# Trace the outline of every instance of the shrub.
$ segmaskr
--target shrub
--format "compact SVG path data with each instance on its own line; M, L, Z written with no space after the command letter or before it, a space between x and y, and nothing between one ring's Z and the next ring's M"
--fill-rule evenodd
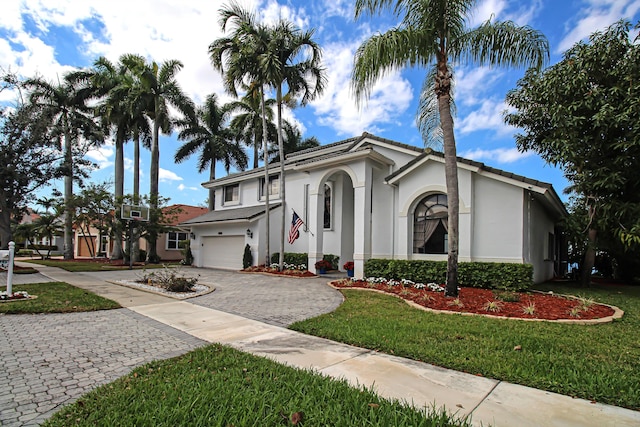
M308 253L290 253L284 252L284 263L291 264L300 265L305 264L303 265L308 265ZM271 264L279 264L279 253L275 253L271 255Z
M190 240L184 240L183 242L183 246L181 250L181 253L183 257L180 264L189 266L193 264L194 259L190 246Z
M338 269L339 261L339 256L334 255L330 254L324 254L323 256L323 260L328 261L331 265L330 269L336 270Z
M253 259L250 246L249 244L246 244L244 249L243 260L243 268L245 269L253 265Z
M198 278L186 277L179 268L170 268L163 264L163 268L159 270L155 270L148 274L144 269L141 281L143 283L151 282L155 285L163 288L171 292L192 292L194 285L198 283Z
M328 261L324 259L322 260L320 260L315 263L315 268L319 270L324 269L324 270L328 270L332 268L332 264Z
M519 291L527 289L533 284L533 267L529 264L468 262L458 264L459 285L463 286L503 290L508 291ZM402 260L378 259L370 259L365 264L364 271L365 277L381 277L398 280L405 279L417 282L427 283L431 282L440 283L445 283L447 265L446 261Z

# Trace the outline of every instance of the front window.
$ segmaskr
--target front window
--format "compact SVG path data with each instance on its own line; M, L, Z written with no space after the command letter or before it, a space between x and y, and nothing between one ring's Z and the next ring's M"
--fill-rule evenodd
M331 229L332 225L332 189L330 185L326 184L324 186L324 229Z
M413 242L413 253L432 254L446 254L448 250L448 215L447 196L443 194L435 194L426 197L420 201L416 208L414 213Z
M167 250L176 250L181 249L185 246L185 241L189 238L188 233L184 232L169 232L167 235Z
M237 203L239 200L239 184L235 184L235 185L224 186L224 202L225 204L232 203Z
M105 253L109 252L108 251L108 245L109 243L108 236L103 236L101 237L100 248L100 252Z
M280 193L279 177L278 175L274 175L269 177L268 187L269 195L270 196L278 197ZM264 178L260 178L260 192L259 196L262 200L265 196L265 182Z

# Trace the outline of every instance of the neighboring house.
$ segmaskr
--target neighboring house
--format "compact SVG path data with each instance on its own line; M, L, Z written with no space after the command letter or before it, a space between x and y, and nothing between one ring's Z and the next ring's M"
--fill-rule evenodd
M163 208L166 217L170 220L169 225L172 226L172 230L158 236L157 245L157 252L162 261L174 261L181 260L182 256L181 252L182 246L180 242L190 239L190 232L189 227L185 227L178 225L193 218L201 216L208 212L208 208L181 204L176 204ZM141 239L141 248L146 250L147 244L146 240ZM175 214L168 214L175 211Z
M285 160L287 234L294 209L306 224L300 230L300 237L291 245L285 241L285 252L308 253L310 267L326 253L338 255L341 263L354 260L356 277L363 277L364 262L371 258L426 260L447 260L447 202L443 154L407 145L365 133L361 136L290 154ZM563 204L550 184L489 167L479 162L458 158L460 206L459 261L530 263L534 268L534 280L538 282L549 279L561 272L561 237L557 224L567 214ZM194 237L191 243L195 266L233 269L241 269L244 246L250 244L254 264L264 263L266 248L264 192L270 193L270 252L279 252L281 210L279 166L272 164L268 184L264 185L264 167L234 174L203 184L206 188L215 188L216 210L182 223L183 227L190 227Z
M180 223L201 215L209 211L207 208L180 204L176 204L163 208L165 218L169 221L168 225L172 228L170 232L158 235L157 246L157 252L162 261L176 261L182 259L182 255L180 251L182 247L181 241L189 240L189 229L179 226ZM110 236L102 236L100 244L98 243L99 233L97 229L93 227L89 227L89 233L85 230L84 234L75 227L75 257L91 257L91 252L89 249L90 245L97 249L96 253L108 257L113 249L113 242ZM140 249L147 250L148 242L143 238L141 238L139 244ZM123 248L127 248L126 235L123 244Z
M27 241L19 242L20 246L26 249L30 245L55 246L57 247L57 250L52 251L53 254L59 254L62 250L64 246L64 239L61 231L60 233L54 234L52 241L47 237L34 238L28 242ZM37 213L30 208L27 208L27 212L23 214L23 215L19 223L22 224L31 224L35 222L40 218L40 214ZM62 226L62 222L60 219L60 223Z

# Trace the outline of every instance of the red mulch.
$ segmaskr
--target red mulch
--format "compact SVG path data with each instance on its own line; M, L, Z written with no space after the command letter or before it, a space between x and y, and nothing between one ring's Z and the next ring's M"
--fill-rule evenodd
M286 270L280 271L276 268L266 267L263 265L258 266L254 266L241 270L243 272L267 273L269 274L286 276L293 277L316 277L315 274L307 270Z
M517 293L521 299L517 302L509 302L497 300L493 290L464 287L460 289L458 298L461 305L454 304L455 298L445 297L443 292L437 292L399 286L390 287L385 284L369 284L365 281L351 281L341 280L332 282L333 286L340 288L362 288L379 290L386 293L398 295L404 299L412 301L417 304L431 309L455 312L473 313L487 315L528 319L558 320L562 319L575 320L584 320L597 319L613 315L615 311L610 307L599 304L593 304L586 310L579 312L579 316L571 316L571 310L581 305L580 300L549 294L535 293ZM497 302L501 308L497 311L487 310L486 304L493 301ZM533 315L524 313L524 308L532 304L536 307Z

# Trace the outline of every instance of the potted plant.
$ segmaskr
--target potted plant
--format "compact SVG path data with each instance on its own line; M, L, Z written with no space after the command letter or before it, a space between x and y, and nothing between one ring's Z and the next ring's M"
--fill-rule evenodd
M327 270L331 268L332 264L328 261L323 259L324 260L320 260L315 263L315 267L319 274L325 274Z
M343 267L347 272L348 277L353 277L354 275L354 265L353 261L349 261L344 264Z

